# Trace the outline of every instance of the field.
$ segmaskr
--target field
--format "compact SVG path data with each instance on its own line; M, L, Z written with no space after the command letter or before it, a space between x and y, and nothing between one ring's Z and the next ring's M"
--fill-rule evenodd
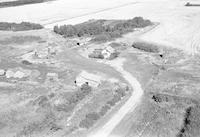
M91 41L84 41L88 37L65 38L47 29L23 31L1 31L0 48L1 48L0 87L1 91L0 116L0 133L6 137L10 137L33 136L31 137L43 136L47 137L54 136L65 136L74 137L83 136L87 137L110 136L135 136L137 135L146 137L151 136L155 137L162 136L192 136L196 137L199 133L199 99L199 74L198 55L192 56L178 49L160 46L156 44L136 39L137 37L149 30L155 28L155 26L146 26L148 27L138 29L112 41L101 44L95 43ZM92 59L87 56L88 52L93 49L104 48L110 46L119 53L117 57L111 60L101 59ZM136 37L131 40L131 36ZM98 83L97 87L94 81ZM78 84L82 82L81 86Z
M127 115L115 129L113 130L112 135L115 136L123 136L132 137L130 136L159 137L159 136L166 137L170 136L173 137L182 137L180 136L190 137L188 136L197 137L199 134L199 122L198 118L199 112L199 79L199 65L196 64L196 60L199 56L192 57L185 54L181 51L174 49L169 49L167 48L163 49L164 53L162 57L158 54L153 52L151 53L148 51L138 50L136 47L128 56L129 61L126 63L125 68L135 76L136 76L142 85L145 93L142 100L140 105L136 108L134 112Z
M25 31L11 32L2 31L0 35L2 36L0 40L1 55L0 70L5 72L0 74L1 103L0 104L1 111L0 112L0 131L1 135L6 137L37 136L52 134L61 135L69 135L73 132L80 130L86 131L95 125L97 121L108 114L116 106L122 101L128 98L132 94L129 86L122 76L118 75L117 71L107 65L89 60L77 54L79 53L68 47L68 40L58 36L50 31L40 30L33 30L31 31ZM74 82L83 70L94 74L92 75L100 75L101 82L100 82L98 87L93 86L92 83L87 84L83 82L81 86L76 85Z
M16 4L11 7L0 8L0 18L3 28L0 34L0 136L5 137L116 137L199 137L200 131L200 92L200 62L199 49L200 39L199 14L200 10L198 6L185 6L187 0L111 0L107 1L77 0L70 1L64 0L55 0L55 1L17 6ZM117 34L121 34L110 38L110 32ZM20 22L33 22L27 26ZM195 3L195 0L191 0L190 3ZM101 41L104 37L106 40Z
M159 22L160 24L157 28L142 36L141 39L164 45L180 48L194 54L198 52L199 38L199 25L198 27L199 17L198 13L199 11L199 7L189 7L183 6L189 1L183 0L167 0L152 0L148 1L144 0L139 1L123 0L124 1L118 0L103 1L93 2L90 0L85 0L80 2L79 0L70 1L62 0L58 0L50 3L45 3L33 5L29 5L20 7L13 7L4 9L0 9L1 14L0 17L1 21L12 22L16 22L27 21L39 23L43 25L48 28L52 28L56 25L71 24L75 24L83 22L92 19L128 19L133 17L138 16L149 19L154 22ZM191 0L190 3L198 3L194 0ZM50 10L55 8L53 7L57 7L57 10Z

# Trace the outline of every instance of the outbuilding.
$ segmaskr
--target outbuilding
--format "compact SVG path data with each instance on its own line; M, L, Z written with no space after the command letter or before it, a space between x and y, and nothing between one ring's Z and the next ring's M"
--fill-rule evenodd
M101 84L101 80L102 80L101 76L96 75L91 73L85 72L87 71L82 71L77 77L75 81L75 83L76 85L81 87L83 84L87 84L92 87L97 87Z

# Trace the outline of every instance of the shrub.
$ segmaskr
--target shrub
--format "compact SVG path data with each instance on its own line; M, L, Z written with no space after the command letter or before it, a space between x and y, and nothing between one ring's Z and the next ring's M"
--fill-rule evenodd
M114 59L118 57L120 53L119 52L115 52L111 54L109 58L110 60Z
M121 96L117 94L115 94L113 98L109 101L107 103L108 105L113 106L118 102L121 100Z
M101 54L92 53L88 55L89 58L93 58L104 59L104 56Z
M109 33L110 37L112 38L116 38L121 37L121 35L120 31L116 30L118 31L110 32Z
M83 128L89 128L93 126L96 121L100 118L100 115L98 113L94 112L87 114L85 118L85 119L82 120L79 124L80 127Z
M101 116L104 116L110 108L110 106L108 105L106 105L102 107L99 113Z
M116 94L117 94L121 97L124 97L126 94L124 89L120 88L119 88L115 90Z
M32 65L32 63L26 60L24 60L23 59L22 64L27 65Z
M79 123L79 127L84 128L90 128L92 125L93 127L94 121L89 119L84 119Z
M159 50L158 46L151 44L143 42L136 42L134 43L133 43L132 47L136 48L140 50L142 50L146 52L158 53L159 51Z
M58 111L69 112L70 112L74 109L75 105L76 104L60 104L53 107Z
M94 112L92 113L90 113L86 115L86 118L94 120L98 120L100 117L98 113Z
M198 105L197 105L193 107L188 107L185 112L185 116L184 118L183 125L178 134L177 137L198 137L200 133L200 118L199 120L200 114L200 106Z
M86 84L83 84L80 89L76 92L73 92L72 95L70 95L67 99L70 105L71 104L75 104L85 98L85 96L87 96L92 90L90 86Z

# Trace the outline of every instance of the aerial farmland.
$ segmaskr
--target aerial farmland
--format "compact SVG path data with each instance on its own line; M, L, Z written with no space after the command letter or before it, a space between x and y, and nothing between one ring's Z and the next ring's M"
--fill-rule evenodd
M0 137L200 137L200 129L200 52L200 1L196 0L122 0L72 0L0 0L0 125Z

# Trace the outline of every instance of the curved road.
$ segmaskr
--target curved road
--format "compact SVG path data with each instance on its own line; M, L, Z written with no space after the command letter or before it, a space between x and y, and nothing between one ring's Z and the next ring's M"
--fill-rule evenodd
M119 60L118 58L118 60L107 62L105 63L108 64L117 70L124 78L124 79L128 81L132 87L134 92L133 92L131 97L129 99L120 109L117 113L115 113L113 117L100 129L96 132L91 134L87 136L89 137L115 137L111 135L111 133L116 126L117 126L127 113L134 110L135 109L143 94L143 91L140 84L136 78L131 75L132 74L124 70L122 65L124 60Z

